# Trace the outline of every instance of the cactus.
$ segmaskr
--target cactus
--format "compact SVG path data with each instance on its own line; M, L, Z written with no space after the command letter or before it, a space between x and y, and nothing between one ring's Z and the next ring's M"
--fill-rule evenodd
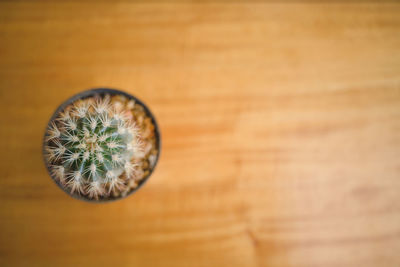
M126 181L134 175L135 166L132 162L133 155L139 149L138 134L135 127L125 113L120 111L110 103L109 96L97 97L75 101L70 107L65 109L50 123L46 133L45 157L50 167L52 176L63 186L69 189L71 193L78 193L92 199L108 196L113 190L120 191L125 187Z

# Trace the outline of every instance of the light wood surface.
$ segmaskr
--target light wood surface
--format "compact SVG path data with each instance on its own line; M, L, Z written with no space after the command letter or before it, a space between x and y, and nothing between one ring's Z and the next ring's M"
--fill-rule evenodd
M303 266L383 266L400 267L400 5L395 3L329 2L248 2L188 3L181 1L140 3L127 1L93 2L70 1L46 2L4 1L0 6L0 266L169 266L173 267L210 266ZM41 144L44 128L53 111L62 101L82 90L100 86L120 88L137 96L150 106L160 124L163 141L161 159L154 174L143 188L127 199L109 204L90 204L70 198L51 181L42 162Z

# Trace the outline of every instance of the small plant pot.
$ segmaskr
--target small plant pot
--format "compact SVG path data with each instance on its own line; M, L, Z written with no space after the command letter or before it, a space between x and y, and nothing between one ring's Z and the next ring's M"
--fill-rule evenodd
M46 167L51 178L62 190L72 197L85 201L97 203L108 202L124 198L132 194L142 187L152 174L160 157L161 141L160 131L156 121L153 115L147 106L139 99L125 92L119 90L107 88L97 88L84 91L71 97L58 107L48 122L43 141L43 156ZM136 154L132 152L126 162L134 162L134 164L128 164L135 167L133 177L127 178L129 176L124 174L124 167L118 168L117 161L115 169L123 171L118 175L119 186L114 187L105 183L101 184L103 192L109 192L93 197L83 191L92 186L94 182L86 179L94 179L101 176L109 178L108 174L110 173L110 181L117 176L117 171L109 171L102 165L98 161L97 155L103 158L96 150L102 151L106 149L122 150L122 148L111 148L110 144L115 140L114 144L120 144L117 142L124 139L118 139L114 136L115 132L107 134L108 141L101 143L103 147L94 142L85 144L87 153L77 152L80 156L79 162L71 162L62 161L63 157L70 159L69 155L70 151L75 151L73 147L66 147L71 144L64 140L65 136L70 136L70 132L58 134L57 142L51 139L53 135L49 134L49 129L53 126L60 132L63 127L67 127L65 122L60 122L60 114L67 113L76 114L71 111L73 106L77 101L94 103L98 100L108 99L111 107L115 110L117 105L122 107L124 114L128 114L130 124L132 130L137 136L140 148ZM59 147L52 147L48 144L52 142L59 144L61 141L65 143L59 146L63 148L64 154L57 155L58 163L54 164L54 159L49 160L49 151L54 151ZM81 182L85 174L90 178L85 178L78 190L73 191L71 186L77 177L71 178L73 173L82 173ZM95 118L96 122L93 129L92 134L96 136L98 141L100 138L98 133L102 128L105 134L108 128L102 126L105 126L99 123L100 116ZM70 168L68 164L79 167L73 167L80 171L71 171L68 173L66 168ZM55 171L55 167L63 170L62 179L60 179L60 175ZM110 121L125 126L121 121L115 120L111 115ZM76 144L75 148L88 139L81 138ZM92 163L91 165L87 165L83 155L89 154L88 159L88 164ZM82 128L88 129L90 124L85 124L81 121ZM109 166L114 166L113 156L109 161ZM78 139L78 136L84 136L77 133L74 138ZM126 144L121 143L121 147L127 148ZM102 161L106 163L108 154L104 154L106 160ZM134 151L136 150L124 150L125 155L129 151ZM117 188L123 188L122 192L117 190ZM128 133L128 126L124 131ZM119 157L122 163L122 156ZM110 156L114 152L109 152ZM84 183L89 183L86 187ZM124 178L119 179L122 175ZM109 126L111 130L113 126ZM119 126L115 126L119 130ZM52 157L55 157L53 152ZM92 173L92 178L89 177ZM116 112L111 114L118 114ZM93 110L95 109L93 104Z

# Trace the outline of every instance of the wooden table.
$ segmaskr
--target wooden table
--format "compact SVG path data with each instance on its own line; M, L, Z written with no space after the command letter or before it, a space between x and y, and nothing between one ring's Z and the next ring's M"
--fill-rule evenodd
M0 266L169 266L173 267L218 266L324 266L400 266L400 5L387 1L380 4L342 1L327 3L316 1L282 3L274 1L199 3L171 2L87 1L48 2L2 1L0 5L0 100ZM50 115L61 102L82 90L100 86L120 88L137 96L149 105L160 123L163 141L161 160L154 174L142 189L127 199L109 204L90 204L70 198L51 181L42 162L41 145L43 132Z

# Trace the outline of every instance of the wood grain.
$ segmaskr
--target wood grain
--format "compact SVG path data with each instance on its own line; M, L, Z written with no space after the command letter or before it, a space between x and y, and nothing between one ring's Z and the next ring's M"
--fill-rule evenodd
M400 266L400 18L400 5L395 3L329 2L251 2L187 3L182 1L141 3L125 1L109 2L70 1L50 2L5 1L0 3L0 204L0 266L7 266L276 266ZM162 155L156 171L144 187L128 199L110 204L95 205L72 199L56 187L47 174L41 156L41 140L47 121L56 107L65 99L82 90L101 86L120 88L137 96L149 105L159 121L163 139Z

